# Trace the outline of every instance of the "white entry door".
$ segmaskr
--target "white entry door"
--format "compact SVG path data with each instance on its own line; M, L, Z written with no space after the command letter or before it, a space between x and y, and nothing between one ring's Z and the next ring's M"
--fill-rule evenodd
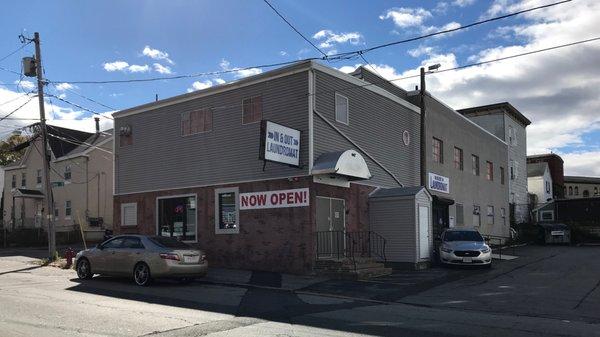
M429 207L419 205L418 210L419 210L418 214L419 228L419 257L422 259L431 257L430 256L429 233L430 213Z

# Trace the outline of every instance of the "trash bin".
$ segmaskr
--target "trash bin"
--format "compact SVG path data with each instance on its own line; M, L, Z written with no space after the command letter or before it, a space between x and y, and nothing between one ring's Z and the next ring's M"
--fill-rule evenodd
M571 244L571 232L570 228L566 224L560 223L538 223L539 229L538 242L542 244Z

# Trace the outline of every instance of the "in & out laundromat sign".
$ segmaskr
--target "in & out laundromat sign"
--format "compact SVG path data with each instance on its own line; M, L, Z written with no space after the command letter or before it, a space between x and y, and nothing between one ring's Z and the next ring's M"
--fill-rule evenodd
M240 193L240 210L275 208L300 207L309 206L309 188L302 188L300 189L296 189L272 191L255 192L245 193Z
M300 165L299 159L300 149L300 131L269 121L263 121L261 128L261 150L260 157L265 160L287 164L296 166Z

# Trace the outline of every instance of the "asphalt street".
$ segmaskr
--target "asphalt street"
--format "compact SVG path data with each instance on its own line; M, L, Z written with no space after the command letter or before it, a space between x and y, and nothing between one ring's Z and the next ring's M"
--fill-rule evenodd
M600 336L600 247L532 247L517 248L518 260L497 262L492 269L434 268L422 271L403 271L367 282L314 279L298 279L293 276L262 272L232 271L225 277L211 277L186 285L168 281L160 281L147 288L137 287L130 280L100 277L84 282L78 280L74 271L35 265L35 251L0 251L0 336L326 336Z

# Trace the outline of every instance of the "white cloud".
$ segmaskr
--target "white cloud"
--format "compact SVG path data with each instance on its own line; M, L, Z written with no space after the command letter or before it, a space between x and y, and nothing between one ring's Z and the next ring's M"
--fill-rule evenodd
M78 87L68 83L60 83L56 85L56 89L60 91L71 90L75 89Z
M471 5L475 3L475 0L454 0L452 3L452 5L460 7L465 7Z
M533 122L528 128L528 153L552 152L564 154L565 168L570 167L578 174L592 174L598 170L592 167L600 167L600 156L594 156L598 151L598 138L585 137L592 133L597 134L600 129L600 87L600 70L597 66L597 57L600 53L600 43L589 43L479 66L427 76L428 89L436 96L456 109L505 101L510 102ZM600 27L597 23L600 2L592 0L582 0L529 13L523 16L525 20L503 29L512 32L515 36L508 45L483 50L470 55L469 62L485 61L576 41L600 35ZM514 1L503 1L497 0L488 9L489 13L497 14L543 4L542 0ZM427 55L421 63L427 65L442 63L442 69L458 65L454 53L438 55L434 52L421 54ZM574 155L569 157L572 147L590 164L575 167L568 160L580 158ZM395 82L411 91L420 79L416 78ZM402 72L402 77L418 74L417 68ZM590 144L589 139L595 139L596 144Z
M385 14L379 16L379 19L382 20L392 19L395 25L400 28L403 28L415 26L421 26L425 20L432 17L432 13L422 8L393 8L386 11Z
M282 50L282 51L279 52L279 55L282 56L286 56L289 54L287 52Z
M348 43L354 45L361 43L363 37L360 33L356 32L335 33L330 30L321 30L313 35L313 39L320 41L319 47L324 48L331 48L337 44L341 44Z
M122 61L115 61L113 62L104 63L103 65L104 69L109 72L118 71L122 71L128 68L129 66L128 62Z
M71 107L59 106L60 102L54 99L47 98L45 101L46 116L49 124L74 129L93 132L95 128L93 117L91 114ZM0 127L0 138L4 138L10 134L13 130L35 123L39 118L39 111L37 99L32 99L20 109L10 116L18 119L8 121L4 121ZM2 106L2 110L11 111L19 107L29 99L21 93L0 87L0 102L15 100ZM106 118L101 118L101 130L112 128L112 121ZM102 112L103 115L110 116L112 111Z
M236 67L232 68L230 62L224 59L223 58L219 64L222 69L226 71L231 71L236 78L242 78L254 75L260 74L264 71L263 70L259 68L253 68L243 69Z
M423 34L429 34L447 30L456 29L461 27L461 24L453 21L448 23L443 26L440 27L436 26L423 26L422 25L421 30ZM434 36L434 38L440 38L447 37L452 35L457 32L449 32L451 33L446 33Z
M565 175L574 175L593 176L600 177L600 164L599 166L600 158L600 151L580 151L582 152L562 153L557 153L562 157L564 161L564 167Z
M141 53L145 56L147 56L155 60L163 60L167 61L171 65L175 63L169 58L169 54L167 52L156 49L151 48L150 46L146 45Z
M224 79L220 78L215 78L213 81L218 84L220 85L226 83L226 81Z
M129 72L133 73L144 72L148 72L150 71L150 67L147 65L131 65L127 68Z
M14 83L18 85L17 86L24 90L32 90L36 88L37 86L36 84L30 81L26 80L15 80Z
M213 86L213 85L212 81L208 80L204 80L206 81L196 81L192 83L192 87L187 89L187 92L192 92L194 91L206 89Z
M416 58L425 55L430 55L434 52L435 48L430 46L419 45L417 48L409 50L408 51L407 53L411 56Z
M169 66L164 66L158 63L154 63L153 66L155 71L161 74L171 74L172 72Z
M103 67L106 71L111 72L117 71L134 73L145 72L149 72L151 68L147 65L138 65L134 64L130 65L130 64L124 61L114 61L116 62L103 63Z

